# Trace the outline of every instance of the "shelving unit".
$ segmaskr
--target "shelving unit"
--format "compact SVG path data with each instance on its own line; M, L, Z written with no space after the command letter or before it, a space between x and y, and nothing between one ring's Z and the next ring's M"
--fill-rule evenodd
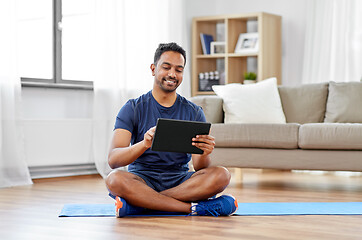
M272 77L276 77L279 85L281 82L281 16L262 12L257 13L230 15L224 15L193 18L192 27L192 96L213 94L213 91L199 91L199 73L214 71L217 69L217 62L221 62L224 72L222 74L226 84L231 83L243 83L244 73L248 71L248 58L256 58L257 72L257 82ZM248 25L251 21L255 22L258 34L259 47L257 52L253 53L234 53L235 48L240 34L249 32ZM209 34L213 36L214 40L217 40L217 25L224 24L223 30L225 45L225 53L221 53L210 55L203 54L200 37L200 33Z

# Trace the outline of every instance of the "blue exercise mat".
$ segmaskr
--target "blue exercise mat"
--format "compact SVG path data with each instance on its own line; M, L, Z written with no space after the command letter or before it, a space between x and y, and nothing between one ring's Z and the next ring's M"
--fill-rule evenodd
M113 204L65 204L59 216L60 217L115 217L115 205ZM151 210L147 210L147 211L141 214L137 215L131 215L134 216L140 217L145 216L149 216L147 217L156 216L186 216L186 213L169 212L155 211Z
M65 204L59 216L60 217L114 217L115 215L115 205L113 204Z
M234 214L234 216L259 216L282 215L362 215L362 202L297 202L293 203L285 202L271 202L267 203L239 203L238 209ZM59 216L60 217L115 217L115 208L114 204L65 204ZM144 214L134 216L187 216L183 213L175 213L154 211L150 211Z
M238 203L238 209L233 215L246 216L257 216L280 215L362 215L362 202L270 202L266 203Z

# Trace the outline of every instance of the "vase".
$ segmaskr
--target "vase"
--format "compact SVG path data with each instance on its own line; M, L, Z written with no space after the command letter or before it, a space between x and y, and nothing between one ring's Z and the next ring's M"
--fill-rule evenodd
M243 84L255 84L256 82L256 80L247 80L247 79L243 81Z

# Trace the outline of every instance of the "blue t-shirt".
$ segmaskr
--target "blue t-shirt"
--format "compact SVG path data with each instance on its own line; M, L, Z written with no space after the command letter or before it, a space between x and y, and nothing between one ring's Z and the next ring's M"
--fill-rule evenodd
M205 122L206 121L203 109L185 98L177 94L177 98L172 107L165 107L159 104L154 98L151 90L149 92L135 99L130 99L120 110L116 118L115 129L124 129L129 131L132 133L131 144L136 144L144 139L144 134L152 127L156 126L157 120L159 118L165 118L182 120L199 121ZM127 167L130 172L137 171L141 171L164 172L165 170L173 172L184 172L188 171L188 163L191 159L191 154L168 152L159 152L148 149L136 160Z

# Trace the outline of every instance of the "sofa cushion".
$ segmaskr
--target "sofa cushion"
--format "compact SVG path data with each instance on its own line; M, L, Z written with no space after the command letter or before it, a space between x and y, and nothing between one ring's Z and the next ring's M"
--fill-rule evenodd
M287 124L234 124L212 124L210 134L215 137L216 147L242 147L269 148L290 149L294 149L298 147L298 130L300 125L295 123Z
M340 83L330 82L329 87L329 94L327 102L325 118L325 122L353 123L362 123L362 82L356 82Z
M223 121L224 115L222 107L223 103L223 99L217 96L194 96L196 97L191 97L189 100L191 101L202 108L205 114L206 120L211 123L222 123Z
M223 107L225 114L225 123L285 123L285 117L283 112L279 94L277 87L276 78L269 78L271 79L264 80L255 84L246 85L235 83L224 85L214 85L213 89L217 95L223 98Z
M302 124L307 123L314 123L323 122L326 108L326 104L328 92L328 83L320 83L316 84L306 84L298 86L291 87L285 86L279 86L278 88L285 116L288 123L298 123Z
M304 124L300 126L299 133L299 147L303 149L316 149L351 150L362 150L362 124L334 123L312 123L310 124ZM362 159L362 152L361 154L361 161Z

